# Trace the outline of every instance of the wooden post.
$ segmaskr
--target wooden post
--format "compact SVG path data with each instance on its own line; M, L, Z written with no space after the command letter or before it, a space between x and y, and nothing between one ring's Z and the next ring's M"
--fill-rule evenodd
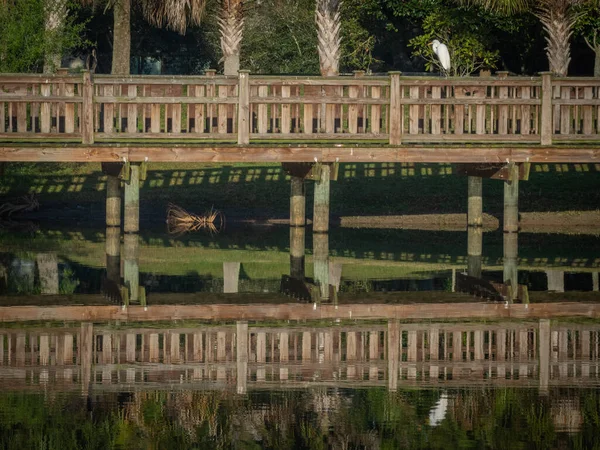
M540 132L541 138L541 145L551 145L552 143L553 126L552 89L552 72L541 72L542 81L541 116Z
M50 102L42 102L40 109L40 129L41 133L50 133L51 127L51 106ZM41 96L46 97L50 97L51 91L51 86L47 81L40 86L40 90ZM0 102L0 107L2 110L0 113L0 132L4 132L5 128L4 117L4 104Z
M468 226L482 226L482 177L468 176L468 218Z
M80 123L83 144L94 144L94 112L93 93L94 87L93 87L91 75L89 71L85 71L83 74L82 103L82 108L80 120L81 124Z
M390 116L389 141L390 145L401 145L402 141L402 123L401 86L400 80L401 72L389 72L390 78Z
M239 293L239 277L241 262L223 262L224 284L224 293Z
M290 227L290 277L303 280L305 276L305 227Z
M329 229L329 213L330 191L330 177L331 165L322 163L319 180L315 181L314 194L313 230L313 232L321 232L326 233Z
M519 169L518 165L510 162L508 170L508 178L504 183L504 232L518 232L518 205L519 183Z
M539 391L540 395L548 395L548 390L550 371L550 320L546 319L541 319L539 322L539 340L538 338L539 346Z
M107 227L120 227L121 223L121 190L120 181L117 176L107 175L106 184L106 223Z
M140 163L130 163L130 169L131 171L129 180L125 183L124 204L124 233L137 233L139 230L139 191L140 169Z
M236 324L236 355L237 377L236 379L237 383L237 394L245 394L247 391L247 379L248 357L248 323L243 321L238 321Z
M394 393L397 389L398 384L399 360L399 351L400 341L399 322L396 320L389 320L388 325L387 336L388 340L387 345L388 349L388 390Z
M509 112L509 108L507 104L502 104L498 106L498 134L502 135L506 135L508 132ZM498 98L507 102L508 102L508 86L500 86L498 89ZM498 78L505 80L508 76L508 71L498 71L497 74Z
M250 71L246 70L240 70L239 73L238 106L238 145L249 145L250 127L250 100L249 77Z
M469 276L481 278L482 268L482 238L483 234L482 227L478 227L468 226L468 250L467 248L468 258L467 262L468 266L467 272Z
M82 393L87 396L91 380L91 372L93 361L93 324L85 322L81 324L80 337L78 341L79 353L79 359L81 367L81 373Z
M517 299L518 289L518 233L504 233L503 238L503 249L504 253L503 268L503 280L505 284L509 284L510 287L508 297L509 302Z
M306 220L305 205L306 201L305 184L303 178L291 175L291 182L290 205L290 226L294 227L305 226Z
M129 300L136 303L139 299L139 238L138 234L132 233L124 234L124 263L123 261L124 268L123 272L124 276L124 284L129 290Z
M313 253L314 277L316 282L320 288L321 298L325 300L329 299L329 241L327 233L313 233Z
M106 267L107 279L112 281L118 285L120 281L120 227L107 227L106 230L105 251L106 255Z

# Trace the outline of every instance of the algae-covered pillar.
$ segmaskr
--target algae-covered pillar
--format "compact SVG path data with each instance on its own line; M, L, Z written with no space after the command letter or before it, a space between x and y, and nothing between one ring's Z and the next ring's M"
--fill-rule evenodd
M483 208L482 193L482 178L477 176L468 176L468 209L467 218L468 226L481 227L482 225Z
M224 293L239 293L239 276L240 272L241 264L240 262L223 262L224 285L223 290Z
M120 227L106 227L106 235L105 246L107 279L119 285L120 279Z
M102 171L106 176L106 227L121 227L121 222L122 193L120 176L123 167L123 163L102 163Z
M139 194L140 172L140 163L131 163L129 176L125 183L124 204L124 229L125 233L137 233L139 230Z
M314 192L313 226L313 232L318 233L325 233L329 231L330 198L331 165L327 164L321 164L317 180L315 181Z
M322 300L329 300L329 237L327 233L319 233L313 232L313 254L314 276L315 281L319 288L320 292L320 296Z

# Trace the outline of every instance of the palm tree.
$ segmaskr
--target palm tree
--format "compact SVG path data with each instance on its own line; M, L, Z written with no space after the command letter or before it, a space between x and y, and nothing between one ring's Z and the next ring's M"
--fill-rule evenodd
M240 60L240 52L244 23L244 19L242 7L243 4L241 0L222 0L221 9L217 21L221 36L220 42L223 55L221 61L224 62L224 75L238 75Z
M574 26L580 14L577 7L592 0L458 0L462 3L471 3L480 5L489 10L504 13L513 13L530 11L538 17L541 22L546 33L545 37L547 44L546 51L549 63L549 70L559 76L567 76L570 60L570 40Z
M340 30L341 23L340 10L341 0L316 0L316 20L317 28L318 48L320 63L320 69L322 76L334 76L339 74L339 67L341 43Z

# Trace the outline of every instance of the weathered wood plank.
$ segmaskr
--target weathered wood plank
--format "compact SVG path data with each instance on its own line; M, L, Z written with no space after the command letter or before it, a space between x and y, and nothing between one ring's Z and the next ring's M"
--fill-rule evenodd
M454 145L407 145L399 147L343 145L321 146L300 145L296 147L287 144L282 146L257 146L239 147L235 145L195 145L139 146L118 144L114 145L97 144L89 146L66 146L62 144L50 145L34 145L0 144L0 161L45 162L119 162L125 158L129 161L144 161L146 157L155 162L260 162L264 161L283 162L313 162L315 157L324 162L418 162L493 163L508 159L513 162L566 162L597 163L600 159L600 148L594 145L553 147L537 146L516 146L492 147L488 144L476 146L472 145L467 148L460 144Z

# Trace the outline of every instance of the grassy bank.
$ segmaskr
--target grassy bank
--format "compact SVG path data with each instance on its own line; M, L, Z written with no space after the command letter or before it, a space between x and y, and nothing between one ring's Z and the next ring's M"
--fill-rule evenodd
M141 214L162 213L168 202L174 202L192 211L201 212L213 206L232 216L287 216L289 206L289 184L280 164L168 164L150 163L147 178L141 186ZM334 216L348 215L458 213L466 211L467 178L455 175L453 166L446 164L429 164L374 163L370 164L340 164L339 180L331 184L331 211ZM100 170L100 164L36 164L12 163L6 166L5 176L0 179L0 198L10 198L30 192L37 192L42 211L93 204L98 205L94 212L101 215L104 199L105 178ZM543 211L594 210L600 208L600 164L532 164L530 180L520 183L520 211ZM496 180L484 180L484 211L498 215L502 210L503 183ZM307 211L311 211L313 182L307 182Z

